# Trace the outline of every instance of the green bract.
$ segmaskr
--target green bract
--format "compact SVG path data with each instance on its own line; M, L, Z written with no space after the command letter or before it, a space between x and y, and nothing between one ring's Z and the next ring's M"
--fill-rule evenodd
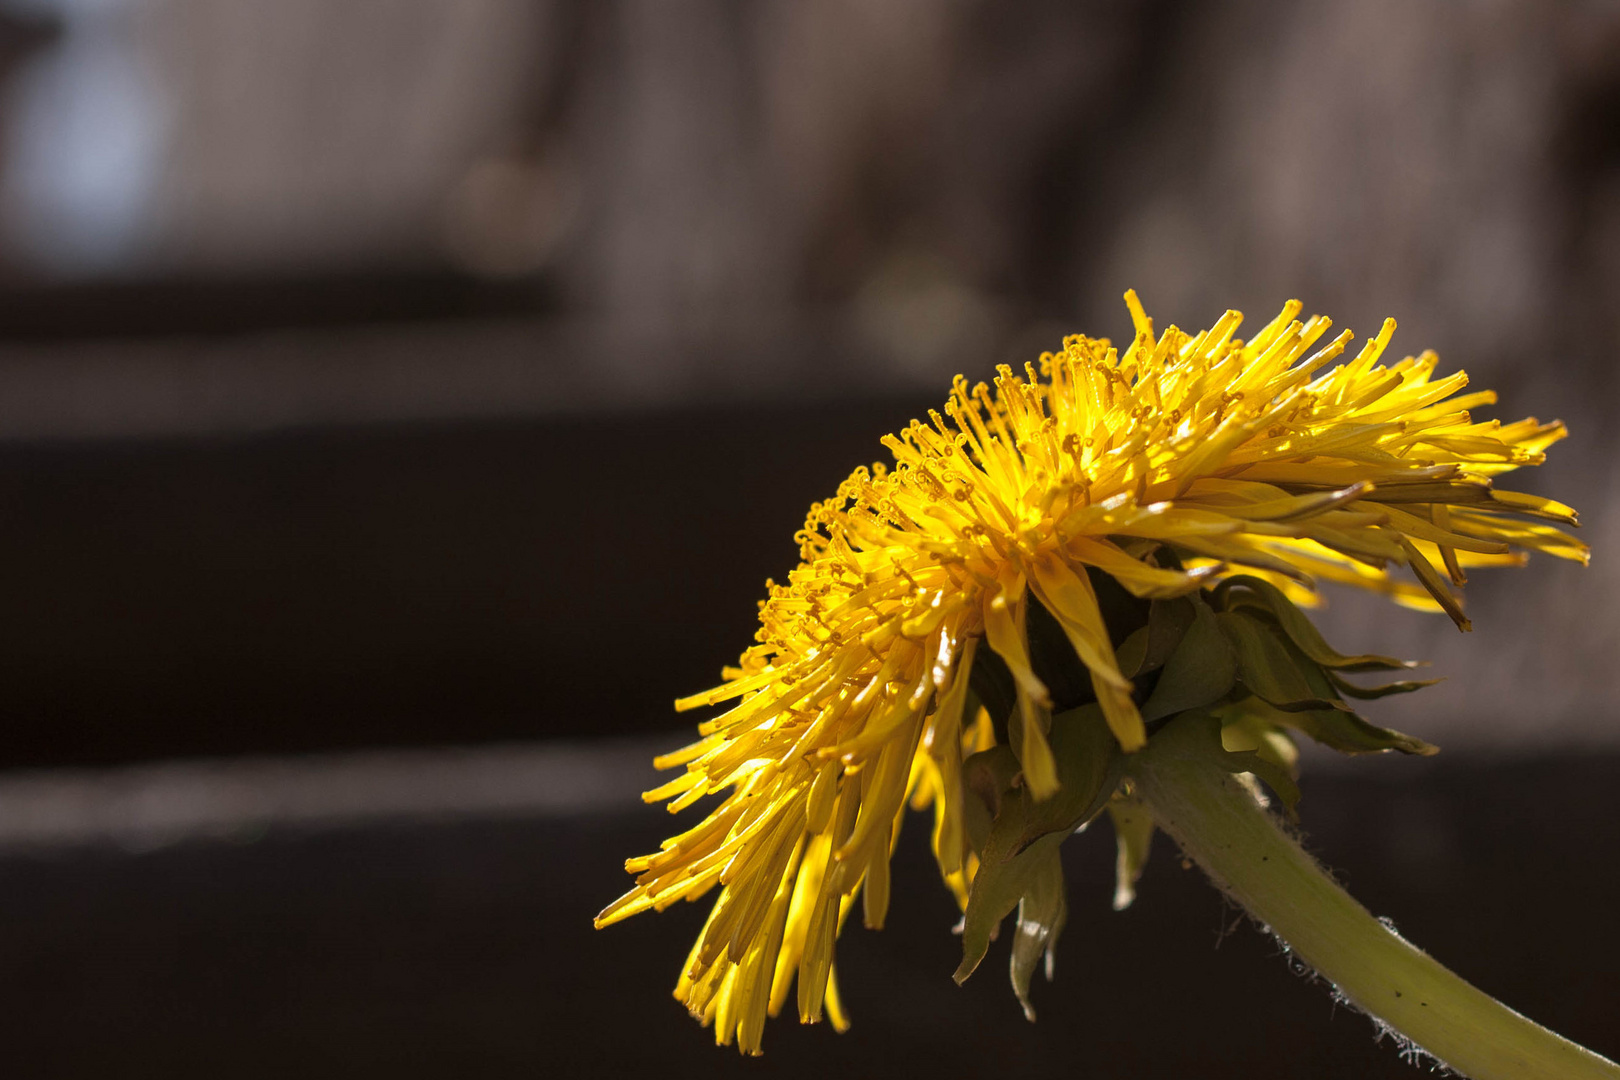
M1095 571L1091 582L1114 633L1121 668L1131 679L1149 738L1171 721L1208 729L1211 760L1230 773L1251 775L1267 786L1291 816L1298 801L1296 732L1346 754L1397 751L1428 756L1438 748L1414 737L1372 724L1344 701L1418 689L1436 680L1361 686L1344 677L1346 673L1405 670L1414 664L1383 656L1342 654L1327 644L1306 616L1278 588L1254 576L1231 576L1212 589L1170 599L1137 600ZM1128 907L1148 853L1154 826L1151 812L1132 796L1131 756L1121 752L1096 701L1078 702L1090 694L1087 674L1049 614L1032 604L1027 618L1035 671L1065 709L1053 715L1048 739L1058 766L1058 793L1037 801L1025 783L1017 753L1020 716L1011 676L992 651L976 655L969 706L984 705L999 732L998 744L964 761L964 784L973 797L966 815L970 845L979 860L963 922L963 959L955 977L962 982L977 968L1004 917L1019 909L1011 960L1011 981L1028 1016L1035 1016L1028 995L1032 973L1044 954L1048 971L1067 913L1058 849L1064 839L1108 809L1118 838L1116 908Z

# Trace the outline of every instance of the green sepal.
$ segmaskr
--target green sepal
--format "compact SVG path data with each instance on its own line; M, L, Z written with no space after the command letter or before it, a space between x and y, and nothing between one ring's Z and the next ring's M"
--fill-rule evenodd
M1222 724L1221 732L1223 747L1229 751L1253 750L1297 778L1298 772L1299 749L1290 729L1269 719L1259 711L1244 707L1248 702L1213 709ZM1270 708L1256 699L1248 700L1258 704L1270 712Z
M980 858L963 921L963 959L954 977L960 984L979 965L998 926L1032 889L1064 838L1101 812L1119 781L1122 755L1095 702L1054 716L1050 740L1058 771L1059 789L1051 798L1036 802L1020 781L1015 757L1002 746L971 756L964 765L966 783L993 816L985 828L983 816L967 821L970 837ZM990 786L1000 787L986 798Z
M1290 649L1287 640L1262 621L1241 609L1219 612L1215 618L1236 659L1239 680L1253 693L1277 708L1289 711L1309 711L1342 707L1326 680L1310 679L1312 662L1299 651Z
M1148 625L1133 631L1118 648L1117 655L1120 669L1127 678L1134 678L1162 668L1179 645L1188 628L1193 624L1196 612L1194 601L1185 596L1171 599L1151 601Z
M1213 601L1218 608L1230 611L1249 603L1270 613L1290 640L1308 657L1323 667L1344 671L1400 670L1415 667L1417 663L1374 654L1344 655L1330 647L1309 618L1279 589L1267 581L1250 575L1238 575L1225 579L1214 591Z
M1307 696L1292 702L1268 701L1257 685L1248 685L1258 696L1242 704L1269 723L1296 730L1331 748L1350 754L1373 753L1392 749L1408 754L1427 756L1438 752L1438 748L1424 741L1397 731L1373 724L1352 710L1338 698L1338 678L1334 672L1316 665L1290 642L1285 642L1266 621L1233 613L1233 618L1245 621L1272 643L1280 645L1291 661L1288 683L1296 693L1301 683Z
M1116 657L1121 673L1127 678L1133 678L1143 672L1148 644L1150 639L1150 627L1142 627L1128 635L1116 651Z
M1235 710L1248 710L1277 725L1296 730L1322 744L1346 754L1363 754L1394 750L1410 755L1429 756L1438 753L1439 748L1413 736L1375 725L1352 711L1340 709L1296 712L1275 709L1259 698L1251 698L1227 708Z
M1200 596L1185 597L1193 609L1193 618L1182 634L1176 648L1169 656L1152 693L1141 709L1143 720L1149 722L1192 708L1208 705L1225 696L1233 686L1237 671L1232 649L1219 627L1215 614Z
M1113 903L1114 910L1121 911L1129 907L1135 900L1135 885L1140 878L1149 855L1155 824L1147 808L1134 799L1116 797L1109 803L1108 810L1115 829L1116 841L1116 887Z
M1376 699L1395 694L1412 692L1445 681L1441 678L1426 680L1403 680L1375 686L1361 686L1350 681L1328 669L1325 674L1338 691L1349 697L1364 700Z
M1008 816L1004 826L999 814L995 826L1006 828L1017 840L1010 850L1015 854L1045 835L1055 832L1067 835L1099 813L1120 777L1118 744L1107 725L1099 704L1092 703L1054 716L1049 740L1057 763L1060 788L1052 797L1038 802L1028 798L1026 788L1016 788L1022 800L1010 812L1005 800L1002 809ZM1011 832L1016 822L1019 826L1017 833Z
M1272 722L1255 711L1237 708L1216 710L1215 714L1221 724L1220 733L1221 743L1230 760L1237 759L1247 766L1241 771L1248 771L1260 778L1282 799L1287 816L1293 821L1300 794L1298 787L1298 748L1285 727Z
M1064 836L1050 833L1015 856L1008 856L993 840L982 855L979 869L975 875L963 923L963 958L953 977L959 985L970 976L982 960L995 933L1002 921L1034 885L1050 860L1055 860Z
M999 813L1004 795L1014 789L1013 785L1020 771L1020 763L1010 747L1000 744L969 756L963 763L963 784L966 791L978 797L964 799L964 825L969 844L976 853L986 850L993 821Z
M1067 920L1066 891L1058 847L1054 846L1049 853L1035 863L1026 888L1019 902L1009 968L1010 981L1027 1020L1034 1023L1036 1014L1030 999L1031 982L1038 963L1044 958L1045 979L1052 981L1055 971L1055 947Z

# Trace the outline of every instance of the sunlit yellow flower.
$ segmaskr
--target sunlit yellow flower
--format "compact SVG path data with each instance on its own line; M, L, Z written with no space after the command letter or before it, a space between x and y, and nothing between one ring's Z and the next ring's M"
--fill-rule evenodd
M1136 336L1122 351L1106 340L1074 336L1019 375L1002 366L992 388L957 379L944 410L884 440L896 463L857 469L832 499L814 506L800 535L802 562L761 606L761 630L722 686L676 703L683 710L731 701L730 710L700 725L701 740L657 761L686 771L645 797L678 811L711 794L730 792L701 822L627 865L637 884L598 916L598 926L720 889L675 993L723 1041L757 1053L765 1016L777 1014L795 987L800 1018L844 1024L833 972L833 941L859 895L867 926L882 926L889 897L889 859L905 805L935 808L933 846L946 881L964 904L976 865L964 822L963 756L994 741L984 712L966 709L975 650L989 648L1010 671L1018 703L1005 732L1032 797L1045 800L1059 785L1050 743L1052 696L1032 661L1026 616L1036 602L1054 617L1087 672L1108 727L1124 752L1139 750L1150 734L1100 607L1092 575L1100 570L1138 598L1163 599L1192 593L1241 572L1273 583L1298 602L1310 602L1321 580L1377 590L1407 604L1441 609L1469 629L1454 591L1468 566L1521 563L1527 548L1585 561L1586 547L1539 519L1575 524L1574 512L1558 502L1494 488L1495 475L1543 461L1543 450L1565 434L1561 423L1474 421L1468 410L1496 401L1491 391L1463 394L1464 373L1436 379L1433 353L1380 365L1395 323L1391 319L1352 361L1334 366L1352 336L1347 331L1312 353L1330 320L1299 321L1296 301L1248 342L1233 337L1242 317L1230 310L1206 332L1157 334L1133 293L1125 294Z

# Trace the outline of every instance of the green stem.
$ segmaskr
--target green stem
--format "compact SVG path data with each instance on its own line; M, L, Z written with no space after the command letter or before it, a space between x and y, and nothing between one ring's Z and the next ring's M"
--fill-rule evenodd
M1132 764L1137 791L1160 825L1224 890L1355 1005L1457 1071L1476 1080L1620 1078L1620 1066L1540 1026L1483 993L1403 939L1346 893L1258 801L1247 779L1228 774L1210 751L1208 731L1197 724L1176 722L1154 736Z

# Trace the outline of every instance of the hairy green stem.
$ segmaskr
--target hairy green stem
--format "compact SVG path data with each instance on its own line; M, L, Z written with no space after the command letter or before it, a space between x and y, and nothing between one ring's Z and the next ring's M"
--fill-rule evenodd
M1214 881L1352 1003L1461 1074L1480 1080L1543 1078L1620 1080L1620 1066L1533 1022L1480 991L1402 938L1344 891L1259 802L1248 778L1230 775L1210 751L1208 731L1194 724L1175 722L1153 737L1132 763L1137 793L1150 809L1155 820Z

